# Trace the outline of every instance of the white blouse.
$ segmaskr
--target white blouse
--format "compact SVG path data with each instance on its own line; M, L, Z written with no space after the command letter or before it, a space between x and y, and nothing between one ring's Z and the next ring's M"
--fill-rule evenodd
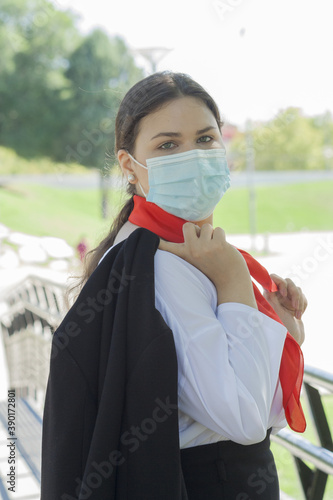
M244 445L258 442L264 439L268 428L272 427L272 434L287 425L282 404L282 391L279 379L280 362L287 330L283 325L251 307L240 303L224 303L217 306L217 293L214 284L198 269L174 254L157 249L155 256L155 306L173 332L178 362L178 393L180 448L212 443L222 440L231 440ZM117 236L115 244L126 238L137 226L127 222Z

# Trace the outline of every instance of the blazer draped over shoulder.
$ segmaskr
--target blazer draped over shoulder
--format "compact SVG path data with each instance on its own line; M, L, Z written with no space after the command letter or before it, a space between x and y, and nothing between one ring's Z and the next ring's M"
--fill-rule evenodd
M173 334L155 307L154 276L154 256L159 244L159 237L146 229L140 228L110 250L89 278L75 302L53 335L49 373L43 418L41 500L157 500L188 500L180 460L177 396L177 360Z

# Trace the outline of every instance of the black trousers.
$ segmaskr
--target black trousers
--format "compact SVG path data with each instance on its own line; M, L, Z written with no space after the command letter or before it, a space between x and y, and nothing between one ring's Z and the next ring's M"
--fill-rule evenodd
M188 496L188 500L276 500L280 498L277 472L273 455L270 449L270 429L262 442L251 445L241 445L228 440L210 444L181 449L181 463Z

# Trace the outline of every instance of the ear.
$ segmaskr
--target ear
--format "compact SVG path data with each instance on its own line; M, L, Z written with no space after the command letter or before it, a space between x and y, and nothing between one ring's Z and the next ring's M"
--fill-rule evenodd
M127 151L124 149L122 149L118 151L117 155L120 166L123 173L126 178L128 179L129 175L135 175L135 172L132 167L132 160L129 155Z

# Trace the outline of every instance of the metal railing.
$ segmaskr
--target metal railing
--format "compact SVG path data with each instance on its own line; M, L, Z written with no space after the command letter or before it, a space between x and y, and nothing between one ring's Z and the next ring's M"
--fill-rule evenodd
M30 396L42 406L46 389L49 368L52 334L60 322L66 311L64 300L65 284L58 283L35 275L30 275L22 282L3 292L0 296L0 333L3 339L4 346L8 369L10 387L15 388L18 396Z
M271 439L288 450L293 456L305 499L308 500L322 500L324 496L328 475L333 475L333 445L331 433L322 400L322 395L323 391L333 393L333 374L327 372L310 366L305 366L303 384L303 388L308 404L318 441L321 445L315 445L302 436L284 428L276 434L271 436ZM309 467L305 461L311 464L314 468Z
M15 322L15 317L25 314L25 322L29 325L30 316L34 315L41 319L50 326L56 325L63 315L65 310L64 297L65 285L34 275L30 275L25 278L23 284L22 282L4 291L0 295L0 303L4 306L1 310L1 321L5 324L7 319L8 326L12 326L13 332L20 329L21 322ZM24 328L24 321L22 325Z

